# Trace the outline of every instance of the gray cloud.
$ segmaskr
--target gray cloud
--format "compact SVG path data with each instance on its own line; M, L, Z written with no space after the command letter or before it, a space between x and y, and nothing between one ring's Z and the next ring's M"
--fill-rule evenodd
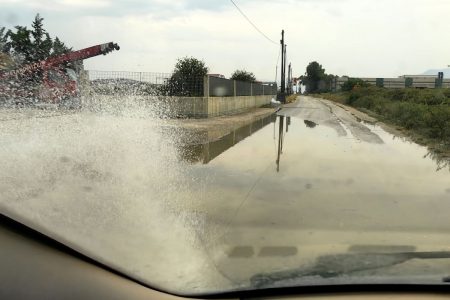
M121 44L122 50L112 56L87 60L85 66L92 69L117 70L169 71L179 56L190 55L204 59L214 72L228 75L237 68L246 68L264 80L273 79L278 51L277 45L271 45L238 13L229 0L131 0L127 1L99 0L0 0L0 26L29 25L38 11L45 19L45 27L53 37L57 35L69 45L76 49L102 42L113 40ZM234 0L262 31L274 40L278 40L281 29L285 29L288 47L288 60L293 63L295 74L303 74L309 61L317 60L331 73L341 75L376 77L396 76L408 73L418 73L447 64L449 42L442 38L450 29L450 23L442 22L450 8L450 2L443 0L430 1L420 0L366 0L265 0Z

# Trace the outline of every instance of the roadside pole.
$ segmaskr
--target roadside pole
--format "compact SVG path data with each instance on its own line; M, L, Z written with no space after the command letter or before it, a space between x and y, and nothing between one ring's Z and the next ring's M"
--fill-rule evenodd
M287 102L286 101L285 96L285 60L286 50L286 46L284 42L284 31L283 29L281 33L282 37L280 41L281 47L281 57L282 55L281 64L281 81L280 94L279 101L283 103Z
M288 70L288 76L287 91L287 95L291 95L292 93L292 88L291 79L292 81L291 74L291 63L289 63Z

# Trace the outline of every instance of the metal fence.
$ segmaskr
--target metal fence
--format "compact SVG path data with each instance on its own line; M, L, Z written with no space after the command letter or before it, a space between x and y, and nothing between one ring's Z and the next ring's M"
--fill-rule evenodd
M208 77L209 87L209 96L212 97L223 97L234 96L234 84L232 80L230 80L223 78L211 76Z
M277 87L276 83L255 83L245 82L211 76L208 76L209 90L209 97L218 97L241 96L250 96L273 95L277 95Z
M166 73L144 72L110 71L102 71L88 70L87 76L91 84L92 89L97 93L102 94L117 94L123 93L139 95L156 95L192 97L203 96L204 89L203 84L204 80L202 76L197 78L183 76L178 74Z
M212 97L255 96L266 95L276 95L277 91L276 83L253 83L237 81L213 76L201 77L189 77L174 73L135 72L119 71L102 71L88 70L87 77L91 84L93 91L100 94L111 94L124 93L142 95L161 95L172 96L195 97L201 97L205 96ZM203 86L206 81L208 86Z
M172 74L170 73L141 72L117 71L102 71L88 70L88 76L90 81L103 80L129 80L133 81L144 82L160 85L164 84L171 78Z
M236 96L251 96L252 94L252 83L246 82L237 81L235 82L236 86Z

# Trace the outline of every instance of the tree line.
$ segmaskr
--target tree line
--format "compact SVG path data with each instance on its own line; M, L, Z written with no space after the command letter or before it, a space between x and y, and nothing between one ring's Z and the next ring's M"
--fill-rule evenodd
M306 93L323 93L332 91L333 81L339 76L331 74L327 74L321 64L316 61L312 61L314 62L309 63L306 69L305 75L299 77L301 81L306 87ZM368 87L370 84L358 78L349 78L348 81L341 85L341 91L351 91L355 86L362 87Z
M57 37L52 38L48 32L44 27L44 19L37 13L30 27L17 25L12 29L8 29L4 27L0 27L0 68L7 69L17 67L23 64L33 63L39 61L44 60L52 56L63 54L73 50L69 47Z
M209 73L209 69L204 61L193 57L184 57L182 58L178 58L171 76L161 88L161 92L168 95L187 96L203 96L203 78ZM245 70L241 70L237 69L231 74L230 79L239 81L250 82L255 82L256 78L253 73Z

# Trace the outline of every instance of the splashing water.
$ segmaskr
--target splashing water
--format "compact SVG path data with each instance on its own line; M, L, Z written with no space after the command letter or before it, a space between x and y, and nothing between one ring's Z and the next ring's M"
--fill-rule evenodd
M85 98L83 108L76 111L54 110L38 110L34 108L4 109L0 112L0 159L2 166L0 173L0 211L62 242L87 255L147 283L147 278L153 278L150 284L157 287L166 286L171 278L180 278L180 286L171 283L174 289L202 289L211 286L210 281L222 281L220 277L212 275L205 283L204 276L195 276L210 264L204 254L196 234L204 224L199 214L184 212L183 207L200 196L204 179L193 177L188 164L179 160L175 145L182 136L175 128L165 130L164 108L158 107L158 99L152 96L140 97L129 95L120 97L102 96ZM171 266L170 276L165 276L167 265ZM180 244L183 249L180 256Z

